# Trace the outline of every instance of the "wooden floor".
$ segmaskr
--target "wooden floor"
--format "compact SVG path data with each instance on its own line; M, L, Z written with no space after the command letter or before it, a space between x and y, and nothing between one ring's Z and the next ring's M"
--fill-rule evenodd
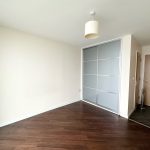
M19 122L5 127L0 128L0 150L150 150L150 129L132 122L94 106L92 106L84 102L77 102L67 106L56 109Z

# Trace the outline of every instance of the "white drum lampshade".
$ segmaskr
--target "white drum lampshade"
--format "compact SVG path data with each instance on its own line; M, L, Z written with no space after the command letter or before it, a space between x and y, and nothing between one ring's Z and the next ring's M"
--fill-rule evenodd
M88 39L94 39L98 37L99 35L99 24L97 20L95 20L95 14L96 14L94 10L93 10L89 12L91 13L90 14L92 18L91 19L91 20L85 23L85 32L84 37Z
M98 37L99 35L99 25L98 21L94 20L93 20L86 22L85 27L85 36L84 34L85 38L89 39L93 39Z

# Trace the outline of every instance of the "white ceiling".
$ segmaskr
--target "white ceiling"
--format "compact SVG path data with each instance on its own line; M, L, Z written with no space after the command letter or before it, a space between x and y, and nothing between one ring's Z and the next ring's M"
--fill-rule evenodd
M32 33L57 40L72 44L78 46L83 46L102 41L107 40L130 33L134 35L139 42L143 45L147 45L150 44L150 0L0 0L0 25L17 29L27 32ZM93 8L97 14L97 18L100 22L100 37L95 40L88 40L84 39L84 23L90 19L89 12Z

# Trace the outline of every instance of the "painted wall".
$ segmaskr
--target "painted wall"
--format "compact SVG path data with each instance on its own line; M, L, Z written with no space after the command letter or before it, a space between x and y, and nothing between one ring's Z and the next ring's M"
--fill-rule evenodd
M128 118L128 107L129 91L129 83L130 69L130 65L131 49L131 35L127 35L122 37L121 52L120 70L121 74L120 72L121 78L120 95L120 102L119 106L120 111L118 112L120 112L120 116L127 118Z
M80 49L76 47L66 44L35 36L21 32L6 28L0 27L0 127L17 121L58 107L64 105L80 100Z
M126 118L128 118L133 111L134 111L135 107L135 89L136 81L135 83L136 75L136 57L137 51L141 53L141 47L134 37L131 35L127 35L122 37L122 41L121 62L120 67L121 65L121 80L120 103L120 115Z
M130 114L134 111L135 107L135 97L136 81L136 69L137 53L138 51L141 55L142 49L140 45L132 35L131 42L131 51L130 66L130 72L129 87L129 97L128 112L128 116L130 116Z

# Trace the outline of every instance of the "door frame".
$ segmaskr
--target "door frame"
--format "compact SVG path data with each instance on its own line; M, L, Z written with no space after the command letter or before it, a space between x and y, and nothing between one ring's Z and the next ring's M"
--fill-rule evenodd
M139 90L138 97L139 95L138 103L141 97L140 83L141 81L141 63L142 57L141 53L137 50L136 51L136 63L135 76L135 80L134 93L134 105L136 109L136 102L137 104L136 95L136 83L137 75L138 61L138 55L140 55L140 75L139 88L138 86Z
M144 86L144 78L145 64L145 57L146 55L150 55L150 47L144 47L142 50L141 64L141 75L140 88L140 98L141 100L141 96L142 90Z

